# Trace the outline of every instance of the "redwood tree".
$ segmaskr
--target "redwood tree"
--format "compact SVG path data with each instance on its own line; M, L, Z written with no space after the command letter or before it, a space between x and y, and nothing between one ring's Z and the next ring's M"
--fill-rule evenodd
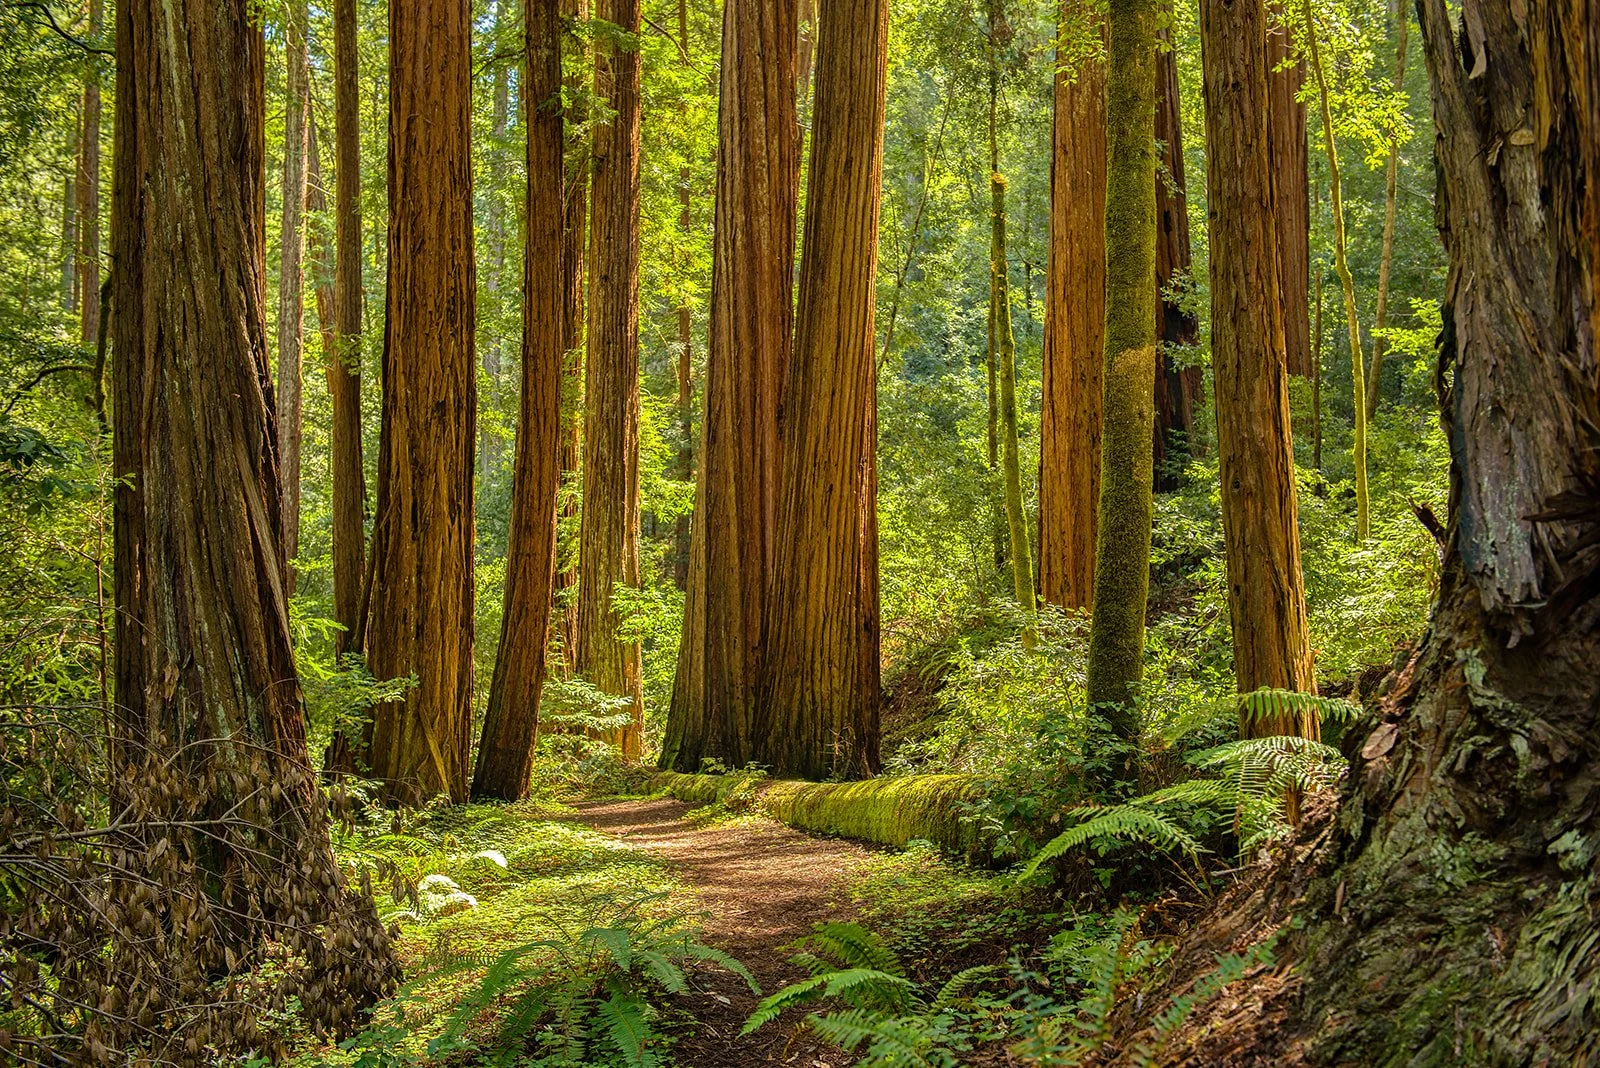
M279 450L282 472L282 553L290 594L295 590L295 576L290 563L298 553L299 537L302 409L302 368L304 313L304 267L310 107L307 26L305 0L289 0L285 27L286 79L277 331Z
M614 114L595 131L587 359L585 369L583 506L581 519L576 663L578 672L604 692L630 698L633 722L613 735L627 758L641 754L643 701L639 644L620 639L613 603L614 585L638 586L640 541L638 331L639 235L640 60L637 50L609 37L596 42L596 94L607 100ZM596 17L635 35L640 27L640 0L598 0Z
M562 274L564 155L564 127L561 109L560 13L557 0L529 0L524 11L526 60L523 96L527 124L521 392L517 432L501 635L473 781L473 794L518 801L527 791L536 736L554 572L555 514L559 477L562 365L565 348L565 280Z
M328 840L321 800L308 767L305 706L294 663L279 550L278 460L267 343L264 220L264 42L257 11L243 0L126 0L118 5L114 220L115 358L114 498L115 704L110 722L112 788L151 847L141 859L150 878L104 881L111 903L166 936L147 941L148 960L169 953L173 971L123 990L118 1016L165 1025L163 993L214 998L217 977L240 970L268 940L306 958L311 980L278 988L299 998L314 1021L342 1026L391 983L392 957L372 907L346 894ZM158 891L175 872L187 872L194 884L168 896ZM212 1042L202 1013L194 1015L191 1041Z
M1176 489L1182 463L1190 456L1195 412L1203 391L1203 369L1198 365L1184 366L1180 353L1198 340L1198 318L1184 307L1177 287L1191 270L1191 251L1176 51L1170 46L1157 53L1156 136L1160 152L1156 190L1157 208L1156 267L1157 307L1157 338L1162 347L1155 388L1156 421L1154 464L1157 489ZM1170 34L1163 28L1162 39L1170 43Z
M792 279L797 209L799 131L796 118L797 18L795 0L729 0L724 9L710 335L705 382L705 402L683 633L661 765L692 773L708 755L736 768L751 760L751 721L767 579L774 566L780 465L779 408L789 362L793 325Z
M335 619L345 628L336 644L341 654L358 648L365 552L366 491L361 422L361 344L363 305L361 238L359 92L355 0L334 0L335 135L336 169L335 211L336 221L334 301L338 347L324 353L332 412L331 451Z
M1200 7L1207 139L1207 186L1210 211L1211 323L1222 511L1236 681L1242 693L1264 688L1313 691L1312 661L1300 559L1295 470L1289 420L1288 374L1278 280L1268 127L1267 9L1264 0L1203 0ZM1244 725L1249 733L1316 735L1316 721L1286 717L1273 721L1254 720Z
M876 380L874 312L887 46L888 0L858 0L826 7L821 13L816 51L816 91L792 373L784 406L783 471L772 596L767 617L757 713L757 755L780 775L851 778L874 773L879 765L879 659L876 493Z
M1055 76L1049 257L1044 315L1039 510L1038 586L1042 601L1067 608L1086 608L1092 600L1097 503L1099 494L1103 344L1105 320L1105 67L1103 58L1093 54L1074 68L1062 63ZM1093 7L1083 0L1073 0L1062 8L1062 32L1083 24Z
M1289 948L1306 958L1295 972L1311 977L1298 1014L1322 1063L1372 1062L1372 1051L1385 1051L1385 1063L1577 1064L1592 1056L1600 965L1592 909L1600 884L1591 843L1600 797L1600 605L1600 368L1593 325L1600 302L1600 226L1594 170L1600 133L1600 15L1585 0L1535 0L1526 5L1487 5L1457 31L1446 0L1422 0L1419 23L1432 85L1441 232L1449 255L1440 346L1443 415L1452 442L1451 507L1439 597L1425 642L1394 680L1377 716L1353 739L1350 789L1326 856L1331 869L1305 900L1306 932Z
M376 706L366 753L371 770L394 799L415 802L443 793L465 801L470 748L473 626L473 473L476 382L470 112L471 90L470 9L458 0L397 0L390 7L390 93L388 278L383 360L383 402L367 645L369 669L379 680L414 676L417 684L402 700Z

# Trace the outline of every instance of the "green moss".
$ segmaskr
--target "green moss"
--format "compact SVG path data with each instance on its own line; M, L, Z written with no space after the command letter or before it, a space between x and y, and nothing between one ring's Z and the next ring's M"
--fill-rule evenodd
M760 790L759 809L772 818L801 830L850 838L901 849L914 840L925 840L954 853L976 854L984 844L976 828L962 819L964 803L979 798L976 778L962 775L924 775L846 783L768 782ZM723 802L732 792L748 787L748 775L706 776L663 772L650 779L650 789L696 806Z

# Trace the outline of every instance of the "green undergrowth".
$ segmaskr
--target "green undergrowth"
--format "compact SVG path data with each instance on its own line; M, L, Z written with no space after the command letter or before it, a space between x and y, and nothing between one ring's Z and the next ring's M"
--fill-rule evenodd
M381 917L398 931L396 944L406 980L395 996L375 1009L367 1030L334 1049L302 1034L295 1066L390 1068L411 1064L477 1065L542 1063L524 1053L539 1046L531 1039L506 1046L502 1033L516 1022L513 1007L527 1005L542 976L576 984L564 994L555 989L533 1016L548 1043L551 1032L578 1031L600 1046L607 1031L608 983L626 991L616 1004L647 1006L620 1018L619 1027L649 1020L647 992L668 993L652 976L632 976L627 972L653 952L677 969L696 954L695 918L683 889L660 863L610 837L559 818L568 809L556 803L532 801L511 805L480 804L389 813L368 812L368 822L345 828L335 841L339 859L352 884L370 883ZM583 1064L630 1063L619 1054L610 1058L597 1048Z

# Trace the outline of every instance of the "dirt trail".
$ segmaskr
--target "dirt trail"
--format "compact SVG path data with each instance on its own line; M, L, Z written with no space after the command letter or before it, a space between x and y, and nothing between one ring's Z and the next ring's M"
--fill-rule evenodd
M577 820L668 862L685 883L694 888L709 914L704 925L705 940L741 960L768 994L806 975L790 963L784 946L810 931L815 922L849 915L833 905L838 888L872 851L855 843L810 837L777 823L763 821L698 829L682 819L689 805L665 799L580 805ZM699 1024L679 1041L673 1054L680 1068L716 1068L768 1064L794 1065L798 1068L842 1068L853 1059L794 1027L804 1015L797 1012L745 1039L737 1035L758 1000L741 981L718 971L703 974L699 988L676 1004Z

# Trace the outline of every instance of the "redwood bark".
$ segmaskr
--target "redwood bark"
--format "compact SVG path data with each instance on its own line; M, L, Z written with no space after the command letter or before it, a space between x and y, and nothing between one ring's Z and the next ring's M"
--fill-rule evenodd
M1299 60L1277 69L1295 57L1296 51L1287 25L1269 28L1266 47L1269 68L1267 109L1273 198L1276 209L1280 292L1284 307L1283 326L1290 373L1305 376L1312 375L1308 292L1309 284L1309 154L1306 105L1296 98L1306 78L1304 62Z
M361 383L363 303L360 174L359 80L355 0L334 0L336 203L334 307L338 345L324 353L332 412L331 451L335 617L343 628L336 645L341 654L361 649L362 588L365 574L367 501L362 436Z
M643 703L639 644L618 639L612 587L639 584L640 503L638 442L640 411L638 360L640 74L639 53L603 41L596 46L595 82L597 95L607 100L615 115L595 132L587 359L585 373L583 509L581 518L577 634L577 671L604 692L631 698L632 723L611 736L627 758L638 759L642 749ZM635 34L640 26L640 0L599 0L596 16Z
M680 439L677 460L677 477L685 483L694 479L693 406L693 329L691 304L686 296L677 310L678 340L677 383L677 401ZM676 517L674 535L673 576L678 589L687 591L691 551L691 516L686 513ZM678 194L680 208L679 221L680 237L687 242L692 223L691 208L691 171L686 159L680 169ZM678 0L677 15L679 49L685 61L689 62L688 0ZM687 121L687 100L680 107L680 121Z
M1156 417L1154 464L1156 489L1174 490L1181 480L1181 466L1191 454L1195 411L1203 393L1204 377L1201 366L1181 366L1175 353L1194 344L1198 336L1198 318L1184 309L1172 287L1189 273L1192 264L1176 52L1170 47L1157 53L1156 136L1159 146L1157 199L1156 285L1157 289L1157 338L1162 347L1155 393ZM1163 29L1162 40L1170 40L1170 34Z
M515 801L526 795L537 734L540 691L543 683L554 568L556 499L559 487L560 404L565 336L564 307L566 284L561 272L564 219L564 125L561 110L560 14L558 0L528 0L524 11L526 55L524 101L527 128L521 391L500 641L473 779L473 795Z
M1421 42L1430 71L1440 179L1439 224L1449 256L1440 358L1450 371L1441 400L1452 449L1450 520L1441 591L1427 639L1362 734L1331 851L1332 872L1310 891L1301 975L1316 976L1300 1011L1319 1063L1368 1061L1376 1049L1391 1063L1480 1063L1577 1064L1591 1057L1598 1016L1589 992L1600 978L1592 912L1600 881L1592 854L1570 848L1591 835L1600 796L1600 607L1600 386L1595 333L1597 235L1592 167L1600 134L1600 18L1585 0L1546 0L1474 9L1457 38L1445 0L1420 3Z
M313 114L308 137L308 161L306 207L307 225L307 257L311 265L313 294L317 312L319 341L328 378L330 397L333 392L333 373L338 344L336 301L334 287L335 255L329 229L328 207L320 154L320 139L316 122Z
M93 347L98 337L101 311L100 304L100 180L101 162L100 151L102 100L99 63L97 57L89 56L84 90L76 197L76 216L78 245L77 264L77 284L80 313L80 342L86 347ZM91 37L98 38L103 31L103 0L89 0L89 30Z
M1106 178L1105 76L1104 60L1093 58L1074 71L1058 70L1055 80L1050 241L1044 316L1040 478L1039 591L1043 601L1066 608L1087 608L1092 600L1097 503L1099 495L1105 298L1105 200ZM1088 4L1076 1L1062 9L1063 27L1088 17Z
M563 309L564 354L562 392L562 425L559 458L562 488L557 523L575 529L580 519L579 479L582 441L587 229L592 144L582 132L568 140L561 267L566 288ZM561 655L558 667L566 677L576 670L577 636L577 561L575 553L558 560L553 594L554 612L551 624ZM570 64L565 84L570 106L568 129L582 130L588 114L583 102L585 79L581 68L587 61L587 47L582 38L568 32L563 38L563 48L584 62ZM572 25L588 18L588 0L562 0L562 18Z
M305 956L315 978L291 990L322 1025L342 1026L390 985L391 951L371 907L346 895L333 857L307 755L304 705L293 657L278 539L278 469L267 341L264 221L264 42L257 11L244 0L124 0L116 9L114 389L118 414L113 435L117 699L110 724L113 783L124 796L141 796L190 820L215 820L203 834L172 823L161 836L199 870L193 901L166 901L139 882L137 900L154 926L193 924L174 944L186 946L197 973L238 971L232 949L242 941L270 938ZM129 989L124 1004L134 1019L168 1011L148 989Z
M304 298L304 269L307 162L309 139L309 76L306 8L302 0L289 0L285 30L287 67L286 78L284 160L283 164L277 330L278 352L278 424L283 528L282 557L290 595L295 591L296 577L292 566L299 544Z
M1207 185L1210 210L1211 323L1222 511L1236 682L1242 694L1262 688L1315 691L1304 588L1301 572L1295 470L1289 418L1288 376L1277 265L1268 124L1267 12L1264 0L1202 0L1200 11L1207 132ZM1318 736L1315 717L1288 715L1242 723L1245 734Z
M402 700L375 707L367 756L372 773L394 799L414 804L445 792L458 802L467 799L473 660L473 471L476 382L470 110L471 96L470 9L458 0L398 0L390 8L390 90L388 276L383 362L383 398L369 624L366 633L369 668L379 680L415 675L418 684Z
M875 291L885 100L888 6L886 0L853 0L824 9L818 28L815 106L793 363L784 405L782 484L772 594L767 616L757 711L757 756L783 776L856 778L878 769L880 679L877 585Z
M795 0L729 0L724 9L710 334L705 379L705 402L683 633L661 766L694 773L708 755L738 768L753 758L751 730L767 581L775 562L781 465L779 419L793 336L792 280L798 194L798 129L795 103L797 14Z

